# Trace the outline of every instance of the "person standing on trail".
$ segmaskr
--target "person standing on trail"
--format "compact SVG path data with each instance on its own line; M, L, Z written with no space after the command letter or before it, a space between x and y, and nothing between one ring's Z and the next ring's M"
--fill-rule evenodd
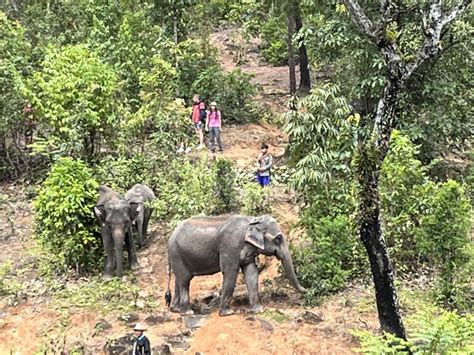
M267 144L263 143L261 146L261 152L257 160L257 179L259 183L262 187L270 185L270 175L271 169L273 162L273 157L269 154L268 149L269 148Z
M134 338L132 355L151 355L151 349L150 342L146 336L144 335L144 331L146 331L146 328L144 327L139 323L137 323L133 329L135 334L134 333Z
M193 123L196 133L199 139L199 144L197 147L198 150L204 148L203 122L206 118L206 114L205 103L201 101L199 95L195 94L193 97L193 102L192 106L191 119Z
M206 131L209 131L209 147L214 154L215 150L216 142L219 148L219 153L223 153L223 147L220 134L221 134L222 121L221 116L221 112L218 110L216 102L213 102L210 104L210 108L207 114L206 125Z

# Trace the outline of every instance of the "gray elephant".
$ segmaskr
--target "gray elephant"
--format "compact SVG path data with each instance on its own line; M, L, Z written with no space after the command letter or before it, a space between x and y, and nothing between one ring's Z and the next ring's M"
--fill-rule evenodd
M138 213L138 204L130 203L108 186L102 185L99 189L99 198L94 210L96 216L101 226L101 234L106 255L104 278L109 279L113 277L113 271L116 267L116 276L121 278L123 270L122 262L123 258L123 244L125 243L128 254L129 265L131 269L137 269L139 266L131 232L131 224Z
M213 274L221 271L223 275L223 281L219 314L223 316L232 314L229 304L234 290L239 269L243 271L249 296L250 310L254 312L259 312L263 309L259 302L258 289L258 270L255 260L257 255L262 254L269 256L276 256L281 262L288 278L297 291L303 293L307 291L298 283L292 262L287 241L275 219L270 216L253 217L238 215L222 217L194 217L181 222L171 236L168 243L168 288L165 296L167 305L171 307L171 311L178 312L184 315L192 314L189 301L189 287L191 279L195 276ZM175 295L171 304L170 284L171 272L175 275Z
M138 242L139 248L142 248L147 232L148 224L153 211L154 210L145 204L154 200L155 200L155 195L152 190L148 186L141 184L135 184L125 195L125 199L131 204L138 204L138 213L135 220L132 223L138 235Z

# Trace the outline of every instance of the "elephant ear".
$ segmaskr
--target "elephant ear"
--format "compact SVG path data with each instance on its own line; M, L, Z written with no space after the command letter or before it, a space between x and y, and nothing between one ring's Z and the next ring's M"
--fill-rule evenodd
M136 219L141 209L143 209L143 208L142 204L130 202L130 219L132 223L135 222Z
M245 235L245 242L247 242L253 245L262 250L264 250L264 233L263 229L259 227L260 221L257 219L252 219L254 220L250 221Z
M100 204L102 205L96 205L94 208L94 213L96 217L101 224L104 224L106 219L106 217L104 205Z

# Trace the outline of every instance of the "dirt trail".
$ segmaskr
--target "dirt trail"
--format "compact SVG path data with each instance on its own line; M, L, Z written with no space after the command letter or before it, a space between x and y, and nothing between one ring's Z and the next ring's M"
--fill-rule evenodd
M247 313L246 292L242 277L239 277L232 306L236 309L236 315L220 318L216 306L207 311L203 303L197 305L206 313L210 313L197 330L191 331L182 317L168 312L163 297L166 287L166 242L169 232L154 223L150 228L150 245L139 252L140 271L131 276L141 290L132 316L149 326L147 334L157 353L169 351L173 353L238 354L348 354L357 344L347 330L357 327L377 329L376 313L372 310L364 312L363 319L355 301L366 291L349 290L326 301L321 307L305 308L299 295L292 289L287 287L285 279L281 279L278 272L279 262L271 258L260 260L267 263L267 267L260 275L260 292L265 313L256 315ZM21 276L30 284L28 295L0 296L0 353L31 354L46 346L53 350L80 348L86 353L105 353L105 345L116 339L115 353L120 353L120 343L128 343L127 335L131 334L130 322L124 321L122 312L107 312L84 310L78 307L68 310L56 306L33 270ZM17 269L32 262L27 251L35 244L31 240L32 229L31 206L23 190L17 186L0 185L0 194L12 202L12 208L0 210L0 263L10 260ZM283 155L288 137L279 129L269 124L248 124L241 126L226 126L223 132L223 140L226 145L224 156L235 161L239 168L252 167L262 141L268 142L273 156ZM247 63L240 68L244 71L258 74L253 81L263 87L262 98L274 112L281 112L287 99L288 67L276 68L260 63L254 51L249 51ZM220 50L221 63L225 70L234 70L232 47L233 29L212 34L212 40ZM222 276L217 274L212 276L198 277L191 282L191 300L203 299L219 289ZM297 221L296 210L285 193L278 192L282 197L274 207L274 212L286 231ZM153 309L138 304L150 299L156 300ZM17 229L15 234L10 233L13 226ZM257 43L253 41L249 48L255 47Z

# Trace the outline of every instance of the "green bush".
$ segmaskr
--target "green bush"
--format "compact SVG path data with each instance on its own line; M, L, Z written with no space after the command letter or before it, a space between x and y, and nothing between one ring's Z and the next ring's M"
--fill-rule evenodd
M416 158L419 151L418 147L412 144L407 136L398 131L394 131L392 135L390 149L383 163L380 181L380 188L383 228L392 261L399 272L406 270L414 270L420 264L416 261L427 259L428 255L422 250L417 242L418 236L423 231L419 221L427 214L436 187L434 183L429 180L427 173L428 169Z
M408 318L407 323L413 323L413 330L409 331L412 335L408 343L387 333L382 336L373 334L368 331L362 330L353 330L352 334L356 336L360 343L360 348L352 350L366 354L408 354L407 348L414 354L472 354L474 351L474 318L469 314L461 316L455 312L441 311L435 308L429 307Z
M214 194L216 198L215 206L212 213L218 215L232 212L236 209L238 204L237 199L237 192L235 187L236 181L236 173L234 169L234 164L232 161L225 159L218 159L213 165L213 173L215 176Z
M194 163L189 161L184 158L179 158L171 161L168 165L167 175L162 176L159 188L159 195L157 199L154 203L155 212L155 216L160 219L168 222L172 226L176 226L178 222L195 215L209 215L214 208L216 198L214 194L215 176L206 159L202 159Z
M430 258L433 265L439 269L438 290L438 300L448 306L461 306L468 301L466 296L469 286L469 282L473 272L472 265L473 252L469 235L471 207L463 188L456 182L451 179L439 186L433 198L429 213L422 221L422 237L420 241L421 247Z
M272 16L268 20L264 22L261 28L261 36L262 40L261 53L264 59L275 66L284 65L288 60L287 30L284 18Z
M69 158L60 158L52 167L45 180L40 187L34 202L35 213L34 217L36 238L47 253L55 256L51 266L53 270L63 272L72 267L79 271L86 271L93 270L98 264L103 254L97 224L93 212L93 207L98 197L97 190L99 185L92 175L92 171L82 161Z
M254 181L246 183L243 187L243 194L242 198L243 202L242 212L247 215L254 216L265 214L271 212L270 187L262 187Z
M343 215L311 219L312 209L308 209L304 218L307 241L300 246L293 248L293 261L296 266L298 278L301 284L310 291L304 296L309 304L314 304L318 296L330 294L343 288L350 277L358 271L358 262L363 260L363 250L353 230L353 225L347 216Z

